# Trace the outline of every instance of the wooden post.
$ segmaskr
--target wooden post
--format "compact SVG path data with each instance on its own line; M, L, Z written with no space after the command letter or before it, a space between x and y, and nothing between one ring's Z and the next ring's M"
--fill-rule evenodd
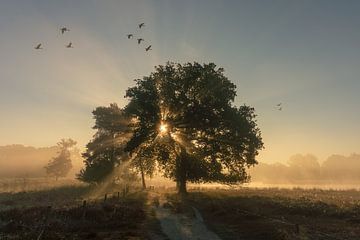
M117 198L119 201L120 197L120 192L117 192Z
M83 210L82 219L84 219L86 215L86 211L87 201L85 200L83 200L83 206L82 204Z
M300 228L299 224L295 224L295 228L296 234L299 234L300 232Z
M107 198L107 192L104 196L104 202L106 202Z

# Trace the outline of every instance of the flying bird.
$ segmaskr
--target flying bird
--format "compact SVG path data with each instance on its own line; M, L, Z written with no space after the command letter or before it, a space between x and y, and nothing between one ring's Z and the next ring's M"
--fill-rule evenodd
M133 37L133 34L127 34L127 38L130 39Z
M276 106L280 107L282 104L283 103L280 103L276 105Z
M66 48L73 48L72 42L68 42L70 43L67 45L66 44Z
M150 45L146 48L144 49L147 51L152 50L151 47L151 45Z
M138 44L139 44L142 42L140 41L144 41L144 39L140 38L137 39Z
M65 27L61 27L60 30L63 35L66 31L70 31L71 30Z
M145 23L141 23L138 25L140 29L145 26Z
M44 49L41 47L42 45L40 42L38 45L33 48L38 50L40 49Z
M281 111L282 111L282 107L279 107L278 110Z

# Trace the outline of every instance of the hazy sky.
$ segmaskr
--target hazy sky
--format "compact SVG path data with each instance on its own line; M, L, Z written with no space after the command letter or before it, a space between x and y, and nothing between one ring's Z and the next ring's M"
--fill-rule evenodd
M54 145L61 137L72 137L84 146L92 136L93 121L91 112L95 107L115 102L122 106L127 102L123 97L127 88L133 85L133 79L148 75L156 65L171 61L183 63L187 61L212 62L224 68L229 79L237 85L238 96L235 103L239 105L245 103L255 107L266 148L258 158L267 162L287 160L294 153L313 153L322 159L333 153L347 154L360 151L360 13L360 1L303 0L295 1L287 0L279 1L201 0L191 1L131 0L127 1L89 0L66 1L54 0L30 1L0 0L0 145L17 143L38 146ZM126 38L127 33L141 35L146 41L141 47ZM61 36L59 26L67 26L72 30ZM36 52L33 47L38 43L43 43L45 49ZM145 21L146 27L139 32L136 25ZM150 43L154 49L145 53L144 46ZM64 47L70 40L75 47L69 50ZM277 111L275 105L283 102L283 111Z

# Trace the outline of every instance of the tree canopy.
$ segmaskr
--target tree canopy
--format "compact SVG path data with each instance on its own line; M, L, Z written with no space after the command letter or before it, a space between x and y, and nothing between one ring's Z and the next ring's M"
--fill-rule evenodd
M136 85L127 90L125 97L129 99L129 103L121 110L122 119L127 119L127 124L119 124L120 129L113 132L119 136L124 136L121 150L135 156L134 159L142 159L134 162L141 166L146 166L148 173L152 172L156 163L164 176L175 180L181 193L186 192L186 182L204 182L241 183L250 179L246 173L246 168L257 163L255 158L263 145L260 132L255 119L256 115L253 108L245 105L238 107L233 104L236 96L236 86L224 76L224 69L218 68L213 63L200 65L202 64L196 63L179 64L169 63L155 67L155 71L148 76L135 80Z
M112 104L108 107L98 107L92 112L95 120L95 124L93 128L97 130L93 138L86 146L86 150L82 155L84 158L85 168L82 169L78 175L78 179L86 182L95 183L101 182L113 171L116 166L120 164L121 160L124 156L123 145L124 147L124 141L127 136L127 131L128 123L124 116L123 111L116 104Z

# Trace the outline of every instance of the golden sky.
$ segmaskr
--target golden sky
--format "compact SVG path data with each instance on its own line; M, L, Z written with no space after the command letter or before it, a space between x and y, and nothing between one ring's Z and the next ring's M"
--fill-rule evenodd
M93 122L91 111L98 106L116 102L121 106L127 103L123 97L127 88L133 85L133 79L149 75L155 65L163 64L167 61L184 62L188 61L213 62L225 69L225 73L238 87L237 105L245 103L255 107L266 148L261 152L259 159L266 162L285 161L292 155L298 153L313 153L321 160L334 153L347 155L359 151L360 135L360 114L357 108L360 101L360 71L358 66L360 58L360 19L358 15L360 4L356 1L348 1L346 5L336 1L300 1L296 2L274 1L270 4L262 1L117 1L33 1L23 2L10 0L2 2L0 10L0 99L0 145L19 144L38 146L52 146L61 138L70 137L78 141L81 148L91 139ZM138 46L135 41L130 41L125 37L130 32L145 39L144 46ZM71 31L61 35L58 29L66 25ZM139 32L136 25L141 22L146 22L146 27ZM43 43L43 50L37 52L33 47L38 43ZM153 50L146 53L143 48L151 43ZM70 41L74 44L74 49L66 49L65 45ZM278 111L275 105L283 102L283 111Z

